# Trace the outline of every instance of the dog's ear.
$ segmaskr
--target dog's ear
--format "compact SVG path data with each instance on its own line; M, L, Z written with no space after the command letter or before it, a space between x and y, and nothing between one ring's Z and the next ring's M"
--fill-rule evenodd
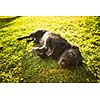
M72 48L74 49L78 49L80 48L76 45L73 45Z

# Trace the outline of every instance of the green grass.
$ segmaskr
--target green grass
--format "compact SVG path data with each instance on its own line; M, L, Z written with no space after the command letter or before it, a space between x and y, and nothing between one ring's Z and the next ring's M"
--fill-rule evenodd
M14 82L40 82L45 83L43 82L49 83L47 82L54 83L58 82L60 83L64 83L69 82L67 83L76 82L100 82L100 17L92 16L76 17L72 16L74 17L68 16L70 17L62 16L64 17L56 16L50 16L52 17L44 16L23 16L19 17L13 16L0 16L0 82L5 83L5 82L9 83ZM47 29L58 34L59 34L67 40L72 44L77 44L79 47L84 59L83 58L83 63L85 63L81 66L77 66L76 68L67 69L69 68L63 69L58 67L57 61L56 61L52 59L48 59L44 60L35 55L36 56L32 56L29 51L34 47L34 43L27 44L25 40L24 40L20 42L17 41L16 38L22 36L27 35L31 32L40 28Z

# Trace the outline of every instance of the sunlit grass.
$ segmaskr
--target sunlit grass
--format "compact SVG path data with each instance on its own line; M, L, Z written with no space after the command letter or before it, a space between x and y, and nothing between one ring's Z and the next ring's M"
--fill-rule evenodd
M56 16L50 16L52 17L46 16L21 16L23 17L17 16L19 17L13 16L0 16L0 67L0 82L61 82L100 82L100 18L98 17L90 16L78 17L62 16L64 17ZM33 56L28 52L33 48L34 44L35 43L26 44L26 41L24 40L20 42L17 41L16 38L22 36L27 35L31 32L40 28L47 29L58 34L59 34L67 40L72 44L76 44L78 45L83 56L83 66L77 67L78 68L63 69L58 66L57 62L50 58L45 60L41 59L37 56Z

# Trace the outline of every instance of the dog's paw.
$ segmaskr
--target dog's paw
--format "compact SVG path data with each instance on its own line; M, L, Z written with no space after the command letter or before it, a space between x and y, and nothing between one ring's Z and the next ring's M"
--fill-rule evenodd
M38 54L39 50L39 47L35 47L30 51L34 56L34 54Z

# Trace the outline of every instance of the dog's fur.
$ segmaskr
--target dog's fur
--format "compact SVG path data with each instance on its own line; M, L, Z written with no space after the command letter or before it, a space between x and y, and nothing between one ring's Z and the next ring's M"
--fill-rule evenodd
M47 30L41 29L40 29L36 31L31 33L29 36L25 36L17 39L18 40L22 40L26 38L28 38L27 42L34 41L36 43L40 44L40 47L34 47L31 52L32 53L34 54L35 53L39 56L44 59L50 57L50 56L54 59L58 60L58 64L62 67L73 66L77 66L81 64L82 64L82 56L80 52L78 47L74 45L73 46L69 43L63 38L61 36Z

